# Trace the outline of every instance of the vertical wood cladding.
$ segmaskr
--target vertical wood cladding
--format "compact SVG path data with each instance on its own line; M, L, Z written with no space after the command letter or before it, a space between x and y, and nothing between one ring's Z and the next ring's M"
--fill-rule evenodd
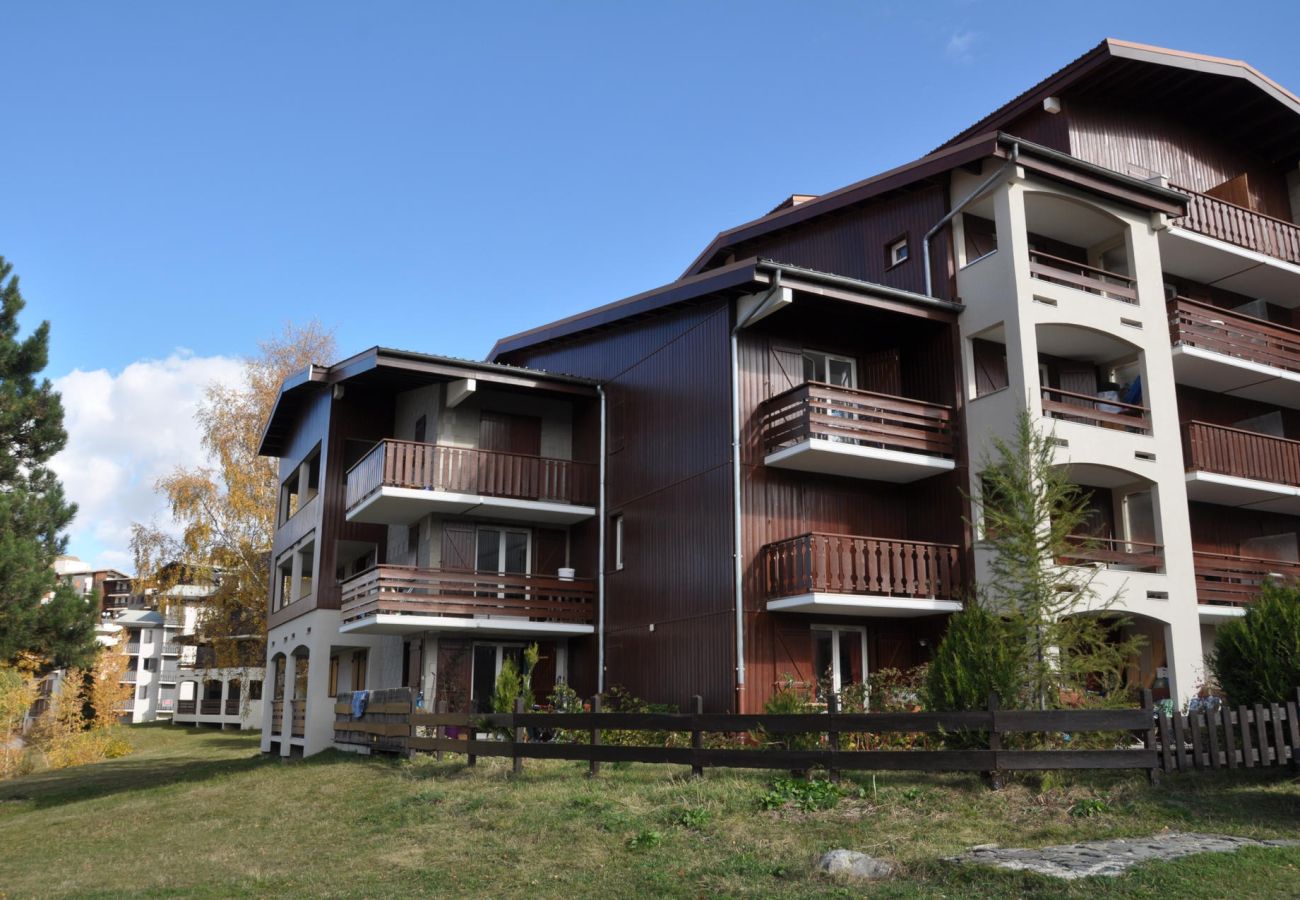
M1191 501L1189 508L1192 542L1195 551L1233 555L1241 554L1241 542L1257 538L1281 535L1300 535L1300 516L1241 509Z
M910 193L890 195L860 206L823 216L793 229L757 238L739 245L734 251L737 258L757 256L920 293L925 291L921 243L923 236L948 212L948 192L945 184L922 185ZM932 244L932 268L936 293L950 299L948 242L940 236ZM889 243L904 236L909 241L909 259L898 265L890 267L886 254Z
M1277 168L1239 142L1227 140L1214 131L1156 103L1149 105L1067 97L1062 117L1068 119L1072 155L1125 174L1144 177L1148 174L1162 174L1180 186L1203 192L1243 173L1247 174L1253 208L1270 216L1290 220L1291 212L1284 176Z
M610 409L620 408L607 460L607 511L624 516L626 566L618 572L607 559L606 598L606 685L620 684L640 696L685 707L693 694L701 694L710 710L734 710L734 613L731 585L731 523L729 304L720 300L687 307L573 339L513 353L502 361L602 380ZM594 647L574 641L570 669L579 691L583 658L594 660Z

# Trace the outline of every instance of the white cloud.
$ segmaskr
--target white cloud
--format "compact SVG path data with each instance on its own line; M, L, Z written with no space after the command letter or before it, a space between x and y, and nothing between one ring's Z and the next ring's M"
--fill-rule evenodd
M966 30L952 34L945 48L945 54L950 61L961 63L968 63L974 60L973 50L980 37L977 31Z
M128 548L131 523L156 521L165 527L170 524L163 501L152 489L157 479L178 466L201 465L206 461L194 415L208 385L214 381L236 383L243 377L240 361L226 357L198 357L180 349L164 360L139 360L115 375L106 370L74 371L53 382L62 395L68 439L67 447L50 462L68 496L80 509L69 531L71 552L98 566L132 570Z

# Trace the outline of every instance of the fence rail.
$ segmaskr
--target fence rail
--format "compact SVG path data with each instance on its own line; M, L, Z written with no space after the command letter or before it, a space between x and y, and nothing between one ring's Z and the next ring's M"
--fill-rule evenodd
M1060 389L1046 387L1041 389L1041 402L1044 415L1057 420L1081 422L1090 425L1143 434L1151 434L1150 410L1143 406Z
M1062 284L1130 304L1137 303L1136 282L1131 277L1086 265L1074 261L1038 251L1030 251L1030 272L1032 277L1051 282Z
M960 593L962 582L959 548L954 545L835 534L809 533L767 545L761 550L766 595L770 598L817 592L944 599L953 599Z
M1282 582L1300 582L1300 563L1204 552L1193 551L1193 563L1198 601L1203 604L1228 604L1237 605L1251 602L1258 597L1265 582L1271 580Z
M346 508L350 510L375 491L384 486L552 502L589 506L596 502L597 474L594 464L522 454L387 439L381 441L347 472Z
M1074 566L1100 565L1105 567L1157 573L1164 571L1164 560L1163 545L1117 538L1105 538L1086 535L1077 535L1069 538L1074 548L1059 560L1062 564Z
M760 426L765 454L769 454L812 438L952 458L955 449L951 406L808 381L765 401L760 413Z
M1197 421L1189 421L1183 424L1183 448L1185 465L1188 471L1205 471L1268 482L1300 486L1300 441L1254 433L1249 431Z
M1222 704L1207 710L1192 710L1187 713L1161 711L1158 720L1162 770L1184 772L1205 769L1259 768L1289 766L1294 769L1300 766L1300 688L1289 701L1282 703L1239 705L1234 709Z
M1300 228L1295 225L1181 186L1170 184L1171 188L1186 194L1189 198L1186 214L1175 222L1178 226L1251 250L1266 254L1293 263L1300 263Z
M1293 372L1300 372L1300 330L1295 329L1183 297L1176 297L1167 304L1172 344L1189 346Z

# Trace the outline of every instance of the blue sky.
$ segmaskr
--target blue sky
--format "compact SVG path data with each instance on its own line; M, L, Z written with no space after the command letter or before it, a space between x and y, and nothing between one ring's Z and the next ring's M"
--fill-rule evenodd
M479 358L500 336L673 280L717 231L761 214L791 192L821 193L916 157L1109 35L1248 60L1285 85L1300 89L1300 6L1196 3L766 2L293 3L10 3L3 10L0 250L22 274L30 322L52 320L51 376L103 371L113 384L133 363L237 357L287 321L317 317L335 330L344 353L378 344ZM96 554L108 543L74 536L74 544Z

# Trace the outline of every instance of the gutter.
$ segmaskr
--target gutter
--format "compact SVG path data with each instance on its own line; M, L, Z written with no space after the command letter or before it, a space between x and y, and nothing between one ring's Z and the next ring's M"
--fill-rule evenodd
M963 304L924 294L844 276L778 262L764 258L757 261L756 270L774 272L778 278L783 273L793 278L849 289L869 295L874 295L915 305L953 312L961 312L964 308Z
M1017 142L1012 144L1010 155L1006 162L969 194L960 201L927 232L922 240L923 270L926 296L934 297L930 247L934 236L947 225L967 206L985 194L1010 171L1017 167L1021 146ZM999 141L1004 136L999 135Z
M603 694L605 678L605 598L606 552L606 397L603 385L597 385L596 389L599 397L599 425L600 431L599 446L598 487L598 611L597 636L598 651L597 694Z

